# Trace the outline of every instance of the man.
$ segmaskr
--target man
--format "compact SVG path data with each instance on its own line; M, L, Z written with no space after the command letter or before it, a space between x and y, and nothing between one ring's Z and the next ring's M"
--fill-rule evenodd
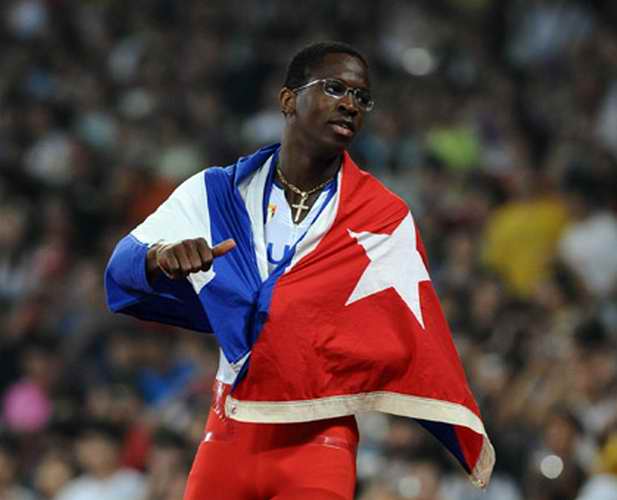
M120 460L120 451L123 434L122 430L113 424L105 421L90 421L80 431L80 435L76 444L76 456L83 473L74 479L66 483L56 496L56 500L116 500L120 498L130 500L144 500L146 492L146 485L142 474L134 470L122 467Z
M23 487L18 481L19 449L18 441L10 435L4 433L0 435L0 498L7 500L35 500L35 496L32 491Z
M185 485L188 466L187 461L187 443L183 436L165 428L160 428L153 434L152 447L148 455L147 474L147 486L148 492L144 500L160 500L177 499L181 497Z
M300 51L291 61L279 99L285 122L282 144L266 147L226 168L210 168L185 181L159 209L118 244L105 275L110 309L217 335L221 352L211 414L187 484L186 499L353 499L357 434L354 413L376 410L413 417L443 441L477 482L486 483L495 460L428 275L424 252L407 205L353 163L346 150L373 106L366 59L350 46L335 42L314 44Z

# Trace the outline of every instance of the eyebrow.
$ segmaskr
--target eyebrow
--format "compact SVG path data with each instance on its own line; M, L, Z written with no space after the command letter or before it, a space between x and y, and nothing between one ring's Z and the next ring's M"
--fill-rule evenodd
M348 83L344 80L340 78L336 77L329 77L325 76L320 78L315 78L316 80L320 79L321 80L334 80L339 82L347 86L348 87L355 89L370 90L370 82L368 86L358 86L352 85Z

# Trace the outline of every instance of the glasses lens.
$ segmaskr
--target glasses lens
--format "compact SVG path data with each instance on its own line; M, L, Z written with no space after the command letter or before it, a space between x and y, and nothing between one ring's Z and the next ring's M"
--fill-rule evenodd
M338 99L342 98L346 94L347 88L343 83L336 80L324 80L324 92L330 96Z
M368 90L360 89L356 89L354 95L358 106L365 110L369 110L372 109L374 103L370 93Z
M337 80L331 79L327 79L323 81L323 90L326 95L338 99L342 99L346 94L348 90L350 90L358 107L366 111L370 111L373 107L374 103L369 90L358 88L352 90L343 83Z

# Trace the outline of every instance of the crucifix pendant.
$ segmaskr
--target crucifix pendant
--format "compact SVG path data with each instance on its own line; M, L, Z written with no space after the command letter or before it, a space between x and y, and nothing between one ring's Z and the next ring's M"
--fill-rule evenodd
M303 211L309 210L309 206L304 204L304 202L308 199L308 195L302 195L302 196L299 203L290 205L296 210L294 217L294 223L298 223L302 214Z

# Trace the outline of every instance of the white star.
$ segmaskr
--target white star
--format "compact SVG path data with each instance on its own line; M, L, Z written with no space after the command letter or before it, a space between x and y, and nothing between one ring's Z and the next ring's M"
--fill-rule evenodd
M408 306L420 324L424 328L419 292L419 282L430 280L428 272L416 245L416 231L410 212L390 235L365 232L358 233L348 230L349 234L364 248L370 261L345 304L348 305L361 299L391 287L395 289L401 298Z

